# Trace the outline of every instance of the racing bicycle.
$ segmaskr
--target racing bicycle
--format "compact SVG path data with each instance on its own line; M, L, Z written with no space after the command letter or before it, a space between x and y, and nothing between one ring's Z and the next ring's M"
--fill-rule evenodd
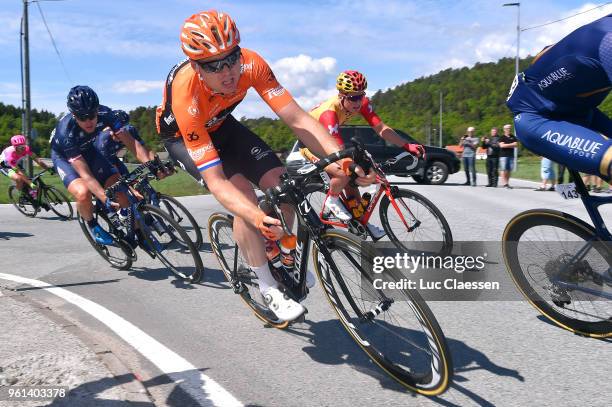
M156 258L178 277L191 283L200 281L203 271L203 264L198 251L186 232L171 215L144 200L138 200L129 188L131 185L136 190L140 187L138 184L147 180L150 175L158 172L162 164L158 159L141 165L121 178L105 191L107 197L112 200L119 192L124 192L130 201L126 216L122 218L119 212L108 212L104 205L97 199L94 205L94 217L98 222L113 238L113 243L109 245L104 245L97 242L92 235L85 221L79 215L79 221L82 230L89 242L100 255L114 267L123 270L129 269L137 258L135 248L139 247L152 258Z
M355 162L366 170L372 168L376 174L376 191L372 194L368 193L368 197L363 214L357 218L353 217L349 222L345 223L335 218L330 212L326 213L324 209L324 202L329 186L329 176L324 172L320 174L324 185L321 191L311 193L308 197L319 213L319 217L324 224L347 229L352 233L364 239L371 238L374 242L378 240L365 225L374 220L373 215L378 204L378 216L387 237L397 248L403 251L414 250L416 242L427 242L427 249L442 255L451 254L453 243L452 232L447 221L439 209L429 200L419 193L392 185L385 175L385 170L392 167L401 160L407 161L407 168L413 168L419 163L417 158L406 151L380 164L375 161L359 140L353 137L352 142L355 149L354 156ZM289 171L304 164L301 160L288 163ZM346 195L342 193L340 198L345 207L350 209Z
M293 273L272 271L287 295L296 301L303 301L307 296L306 275L310 248L312 243L312 261L324 293L344 328L369 357L391 377L412 391L429 396L441 394L449 385L453 371L451 357L444 334L429 307L416 290L399 289L392 297L375 288L367 266L378 253L372 246L353 234L337 229L323 223L307 199L308 193L320 189L320 173L325 166L355 152L354 147L331 155L315 164L308 164L281 177L279 186L266 191L263 201L281 220L286 233L290 233L290 229L280 211L280 203L287 204L295 211L297 218L297 238ZM233 238L233 215L218 212L211 215L208 222L211 246L224 274L235 293L241 297L259 319L276 328L287 328L289 322L279 320L267 306L260 292L256 275L248 266ZM394 270L389 270L389 278L397 282L402 277Z
M574 182L562 194L564 198L581 198L593 225L574 216L557 210L543 209L528 210L517 215L506 226L503 236L503 253L507 268L519 290L536 309L557 325L580 335L602 338L612 336L612 237L598 208L602 205L612 203L612 197L591 196L577 171L569 170Z
M25 189L19 191L14 184L9 186L8 191L8 195L10 200L17 210L28 217L34 217L42 210L48 211L50 210L63 220L70 220L73 216L73 209L70 201L63 192L56 188L45 183L42 179L42 175L49 170L45 169L34 176L31 180L36 186L37 193L36 197L32 197Z

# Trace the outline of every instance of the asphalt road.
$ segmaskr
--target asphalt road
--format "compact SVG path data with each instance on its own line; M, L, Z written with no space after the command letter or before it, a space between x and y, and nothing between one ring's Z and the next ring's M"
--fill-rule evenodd
M528 304L522 301L458 302L435 302L430 305L447 337L455 363L454 385L443 396L432 399L411 394L383 374L352 341L341 327L317 286L306 302L309 312L306 322L285 331L265 328L229 288L206 242L201 254L207 268L203 283L191 286L178 283L162 266L141 256L133 271L125 272L110 268L86 242L76 221L62 222L49 216L32 219L25 218L9 205L0 205L0 254L3 272L40 280L62 287L103 306L130 322L199 369L163 375L156 366L100 323L75 307L42 290L33 289L25 291L95 334L112 348L142 380L159 405L196 405L185 384L200 381L200 372L212 379L244 405L279 406L449 406L486 405L505 406L573 406L583 403L593 406L607 406L611 404L612 341L581 338L549 324ZM530 208L543 207L563 210L584 218L585 212L578 201L564 201L554 192L534 192L535 183L515 181L513 190L460 186L465 176L453 175L444 186L408 185L429 198L442 210L452 229L455 240L499 241L505 224L517 213ZM204 228L209 214L221 208L210 196L181 198ZM201 394L195 397L205 404L210 403L211 395ZM9 281L0 281L3 286L17 286ZM612 212L606 209L607 220Z

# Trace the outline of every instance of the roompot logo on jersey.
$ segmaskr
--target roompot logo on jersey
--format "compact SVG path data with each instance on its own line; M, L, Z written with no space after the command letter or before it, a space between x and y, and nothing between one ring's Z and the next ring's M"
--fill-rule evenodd
M191 156L192 160L197 161L201 159L205 156L207 152L211 151L215 148L214 147L212 142L205 145L194 150L188 150L190 156Z

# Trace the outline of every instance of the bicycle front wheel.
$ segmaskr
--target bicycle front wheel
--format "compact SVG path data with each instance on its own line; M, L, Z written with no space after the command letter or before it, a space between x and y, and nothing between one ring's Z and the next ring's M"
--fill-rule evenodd
M112 245L104 245L96 242L83 218L79 214L77 218L82 231L90 245L95 249L97 253L113 267L122 270L129 270L135 257L132 256L133 251L127 242L114 236L114 241ZM109 226L105 218L94 213L98 223L106 230L109 230Z
M48 204L50 209L57 215L61 218L67 220L72 219L73 215L73 209L71 204L68 198L59 190L54 187L50 186L46 186L44 189L44 193L43 200Z
M194 283L201 280L204 269L202 261L198 251L189 237L186 231L166 212L155 206L146 204L138 208L141 216L140 227L140 233L147 245L148 249L156 253L156 257L173 273L178 277L188 282Z
M425 302L415 290L396 290L392 299L382 291L374 288L373 281L361 264L364 257L372 265L372 259L378 254L361 245L360 239L346 232L330 229L321 236L326 246L322 249L314 245L313 256L316 270L325 294L344 327L357 344L367 353L370 358L395 380L412 391L429 396L439 395L448 388L452 375L452 361L445 337L433 314ZM393 281L400 281L399 276L392 276Z
M231 285L234 292L240 295L242 299L258 318L271 326L281 329L286 328L290 322L287 321L280 321L276 316L266 305L263 297L260 291L257 276L249 267L246 261L242 255L233 237L233 218L227 214L221 213L213 213L209 218L208 224L209 236L213 252L219 263L226 278Z
M35 217L38 211L32 200L27 197L18 190L15 185L10 185L8 189L8 195L11 202L16 209L24 215L28 217Z
M536 209L519 214L510 221L503 234L503 253L507 268L519 290L536 309L557 325L578 334L594 337L612 337L612 248L609 242L600 241L591 226L572 216L559 211Z
M183 204L175 198L171 196L159 193L158 195L160 202L160 208L170 215L187 233L196 248L199 249L203 243L203 239L201 230L195 219Z
M389 239L401 250L414 250L416 245L422 242L430 242L426 248L441 255L448 255L452 250L453 240L451 230L444 216L434 204L422 195L410 190L402 189L392 189L393 201L386 194L380 202L379 211L382 225Z

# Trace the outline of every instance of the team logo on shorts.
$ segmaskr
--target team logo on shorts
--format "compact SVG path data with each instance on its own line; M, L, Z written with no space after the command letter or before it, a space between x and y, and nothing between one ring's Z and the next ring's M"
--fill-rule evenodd
M516 121L514 122L519 122L521 119L521 115L520 113L516 115L514 119Z
M270 150L266 150L262 152L262 148L257 146L251 149L251 153L253 157L257 160L259 160L263 158L268 155L269 152L270 154Z

